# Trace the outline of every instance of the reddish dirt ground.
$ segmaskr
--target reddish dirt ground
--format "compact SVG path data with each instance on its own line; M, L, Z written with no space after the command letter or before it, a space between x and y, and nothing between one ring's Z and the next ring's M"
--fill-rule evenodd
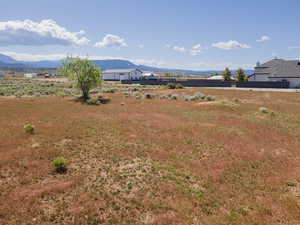
M0 98L0 224L47 224L94 224L210 224L214 225L227 224L300 224L300 93L287 93L200 89L184 89L171 92L192 94L199 91L216 97L216 102L207 104L177 100L141 99L126 98L120 94L110 94L111 102L105 105L91 106L76 102L69 98ZM51 161L57 157L64 157L67 161L67 172L63 174L56 174ZM35 125L35 133L31 135L24 132L23 127L27 122ZM274 113L260 113L259 107L265 107ZM155 93L170 93L169 89Z

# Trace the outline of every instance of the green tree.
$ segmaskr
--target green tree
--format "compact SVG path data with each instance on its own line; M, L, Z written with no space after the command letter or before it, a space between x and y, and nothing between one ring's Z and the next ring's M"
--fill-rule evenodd
M237 80L238 82L242 82L247 81L247 75L245 73L243 69L239 68L237 71Z
M165 75L163 76L168 77L172 77L173 76L171 72L167 72L163 74Z
M228 68L227 67L223 73L224 82L225 81L230 81L231 79L231 70Z
M87 59L76 58L68 57L63 64L62 68L60 68L60 71L66 76L67 76L70 81L74 81L77 87L81 89L82 93L82 97L85 101L86 100L90 98L89 94L90 90L96 87L101 86L102 82L101 71L101 69L98 69L92 62Z

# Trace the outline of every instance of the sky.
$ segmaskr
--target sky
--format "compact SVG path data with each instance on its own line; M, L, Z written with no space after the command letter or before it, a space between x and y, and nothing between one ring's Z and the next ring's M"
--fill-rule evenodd
M264 62L275 57L287 59L300 59L300 53L300 0L253 0L249 1L233 0L109 0L9 0L0 0L1 5L0 22L0 53L9 55L19 60L25 60L29 61L61 59L68 55L87 57L91 59L127 59L137 64L168 68L203 70L221 70L227 67L234 69L241 67L245 69L252 69L257 61Z

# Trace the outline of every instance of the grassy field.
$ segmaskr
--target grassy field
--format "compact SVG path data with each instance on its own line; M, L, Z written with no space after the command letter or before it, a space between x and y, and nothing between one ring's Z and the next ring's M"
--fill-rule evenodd
M300 93L287 93L199 89L157 90L150 92L162 95L167 93L191 95L200 91L207 95L214 96L216 100L211 102L162 99L145 99L127 98L121 92L105 94L111 98L110 104L91 106L74 101L72 97L0 98L0 224L35 225L64 225L131 224L182 224L202 225L239 224L264 225L275 224L294 225L300 223ZM56 173L51 162L57 157L64 157L67 161L67 172L63 174ZM25 134L23 125L31 122L35 127L35 134Z
M35 79L29 78L0 78L0 96L9 97L35 97L56 96L60 97L71 96L80 96L81 94L79 90L70 82L65 78L49 79L39 78ZM104 83L102 88L96 88L91 91L92 94L109 93L119 92L136 91L141 91L157 89L162 89L158 86L151 86L129 85L123 85L118 82L109 83Z

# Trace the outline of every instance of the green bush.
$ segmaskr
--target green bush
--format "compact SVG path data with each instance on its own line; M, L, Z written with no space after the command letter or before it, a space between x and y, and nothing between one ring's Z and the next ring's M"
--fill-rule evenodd
M185 101L191 101L192 100L192 96L186 95L182 95L181 98Z
M100 95L98 97L98 102L102 104L106 104L110 102L110 99Z
M168 83L167 86L168 89L182 89L185 87L181 84L177 83Z
M98 105L99 103L98 99L90 98L86 100L86 103L89 105Z
M30 124L26 124L25 126L24 124L24 129L25 133L32 134L34 133L34 126Z
M177 100L178 99L178 95L172 95L171 98L173 100Z
M166 85L168 89L176 89L176 83L169 83Z
M181 84L176 84L175 90L176 89L183 89L185 87Z
M196 92L198 93L195 93L194 98L195 96L196 100L205 99L206 97L206 95L200 92Z
M259 110L261 113L266 114L267 114L273 117L276 116L275 112L274 112L269 109L264 107L260 107Z
M145 93L144 98L147 99L154 99L155 97L155 95L150 93Z
M206 96L205 100L206 99L208 101L215 101L215 97L211 96Z
M268 109L264 107L260 107L259 110L260 112L266 114L270 112L269 109Z
M102 92L105 93L115 93L116 91L116 89L103 89Z
M53 160L53 164L57 173L65 173L67 169L66 165L66 161L63 157L59 157Z

